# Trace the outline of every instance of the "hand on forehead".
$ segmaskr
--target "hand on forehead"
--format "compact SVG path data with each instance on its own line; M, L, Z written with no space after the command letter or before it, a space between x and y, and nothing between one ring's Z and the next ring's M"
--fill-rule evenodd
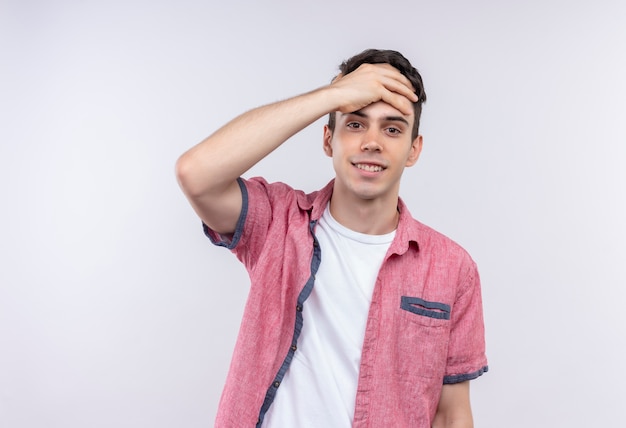
M340 91L338 110L344 113L359 110L375 102L382 101L401 111L405 115L410 115L413 111L413 103L417 101L417 96L409 80L390 64L363 64L355 70L347 74L339 74L330 85Z
M410 80L405 76L396 68L389 64L385 63L377 63L375 64L367 63L362 64L356 69L345 75L341 72L333 78L332 83L334 83L339 80L346 76L364 70L362 69L371 70L375 70L382 76L387 76L397 80L409 88L414 94L416 89L415 89Z

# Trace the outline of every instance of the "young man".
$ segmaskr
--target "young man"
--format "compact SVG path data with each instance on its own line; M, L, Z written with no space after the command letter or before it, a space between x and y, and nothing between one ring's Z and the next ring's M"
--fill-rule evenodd
M217 415L216 427L472 427L468 381L487 371L480 286L476 266L468 254L454 242L413 219L398 194L403 169L416 164L422 147L422 136L418 134L421 107L426 98L420 74L399 52L368 50L342 63L341 72L328 86L242 114L180 157L176 170L181 187L204 224L205 233L217 245L228 247L244 263L251 277L251 287L236 347ZM297 132L328 113L330 123L324 127L323 150L332 159L336 176L325 188L307 195L282 183L270 184L260 178L245 180L240 176Z

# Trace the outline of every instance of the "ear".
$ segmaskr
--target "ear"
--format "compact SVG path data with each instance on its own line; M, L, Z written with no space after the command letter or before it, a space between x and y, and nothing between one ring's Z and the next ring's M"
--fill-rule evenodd
M323 149L325 153L328 157L332 157L333 154L331 142L332 140L332 132L330 129L327 124L325 126L324 124L323 143Z
M412 142L411 147L406 163L407 167L413 166L417 161L420 155L422 149L423 141L422 135L418 135Z

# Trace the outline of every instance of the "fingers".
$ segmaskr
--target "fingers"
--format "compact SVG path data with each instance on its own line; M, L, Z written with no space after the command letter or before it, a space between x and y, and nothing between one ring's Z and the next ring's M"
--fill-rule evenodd
M384 78L381 82L389 91L397 93L407 98L412 102L416 102L419 99L415 93L415 89L412 85L409 79L392 66L388 64L366 64L380 69L380 73Z
M414 111L412 103L418 100L411 82L395 68L388 64L362 64L358 69L346 75L340 74L333 79L331 85L342 89L342 98L340 111L354 111L381 100L393 106L404 114L409 115Z
M392 106L406 115L412 114L413 110L413 103L419 101L410 82L402 75L398 73L403 79L398 81L396 76L391 80L383 81L384 89L381 94L381 100Z
M380 78L379 82L382 87L380 94L380 99L406 115L411 115L413 112L413 103L418 100L415 90L408 78L401 73L394 67L388 64L363 64L364 70L372 69Z
M384 102L390 105L399 111L403 114L407 116L411 116L414 112L413 106L413 102L407 97L396 92L387 91L383 95L381 99ZM417 97L414 98L417 100Z

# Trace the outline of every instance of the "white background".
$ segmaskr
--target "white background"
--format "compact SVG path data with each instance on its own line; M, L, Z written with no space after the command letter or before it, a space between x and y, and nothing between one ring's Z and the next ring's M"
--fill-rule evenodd
M421 70L429 99L422 118L425 147L419 163L405 174L401 193L415 216L461 243L476 259L482 274L490 372L471 384L476 427L510 428L619 426L623 423L625 342L626 182L626 4L622 1L393 1L239 2L187 0L171 1L55 1L1 0L0 13L0 428L166 427L211 427L247 294L248 276L230 252L210 246L174 179L175 158L231 118L248 109L327 84L343 59L369 47L401 50ZM331 162L321 153L321 121L302 132L251 171L310 191L332 178Z

